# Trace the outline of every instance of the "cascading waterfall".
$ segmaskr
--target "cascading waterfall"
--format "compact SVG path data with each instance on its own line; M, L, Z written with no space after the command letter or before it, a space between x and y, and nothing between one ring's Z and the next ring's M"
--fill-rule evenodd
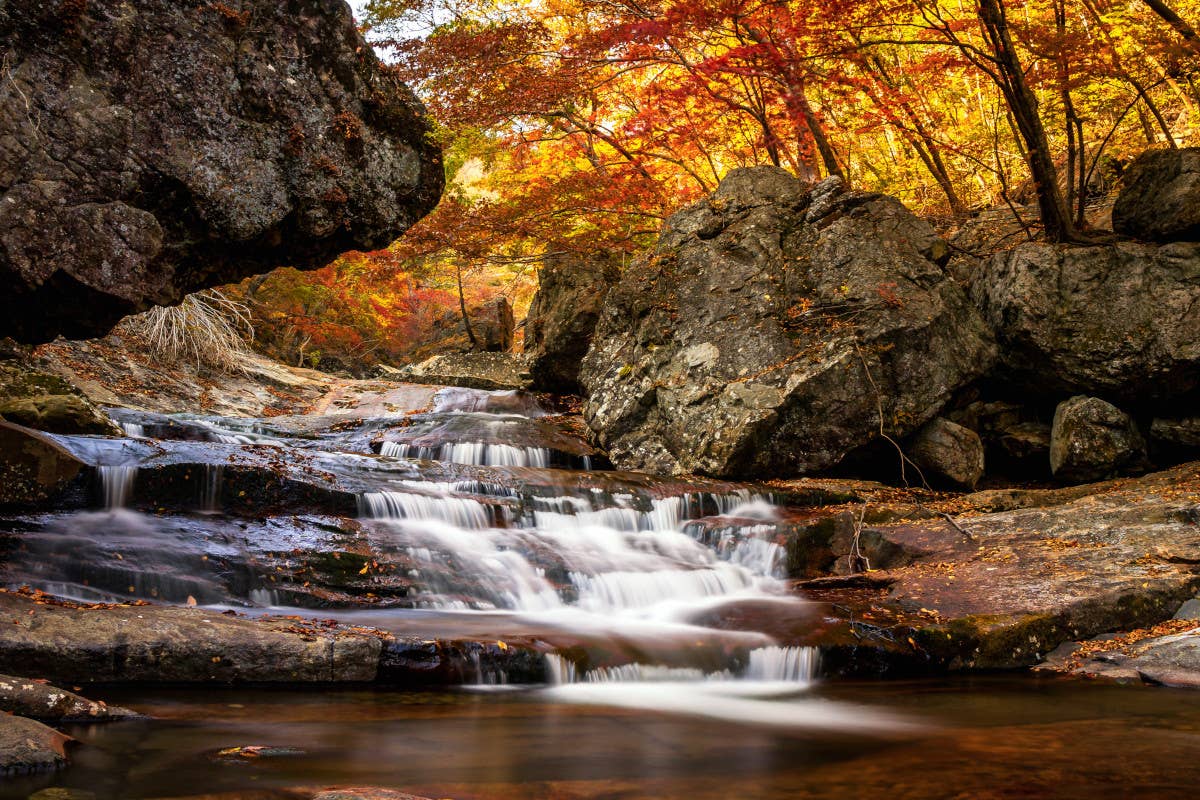
M806 605L780 582L784 559L778 514L767 498L743 490L698 491L675 482L546 468L566 461L553 428L530 429L528 397L451 391L442 396L443 417L406 433L415 442L444 442L431 446L385 441L383 455L456 462L472 468L390 463L361 454L371 435L396 424L382 419L357 426L322 429L318 420L274 420L268 428L255 421L189 417L187 434L223 444L184 439L174 452L195 452L216 460L199 464L194 510L221 510L225 464L276 458L252 448L265 443L305 450L304 470L318 470L358 488L358 522L344 526L326 516L268 516L249 532L239 515L184 515L186 523L127 511L125 538L93 560L108 570L72 570L71 548L54 550L56 563L39 574L86 591L235 605L279 610L281 602L321 607L345 622L411 632L413 620L433 620L432 638L465 627L465 641L510 641L519 636L570 648L587 670L556 654L545 659L563 701L609 703L678 712L711 705L732 720L762 713L763 697L794 695L814 681L818 653L810 648L783 646L745 621L769 613L772 630L805 630ZM97 469L105 505L112 510L128 503L140 462L161 458L165 449L126 439L118 446L81 440L90 462L127 462ZM512 664L490 643L469 659L462 674L480 685L504 685ZM202 551L177 551L179 541L202 545ZM373 598L369 608L355 607L362 593Z
M546 468L550 466L551 452L548 448L530 447L519 447L501 444L489 444L481 442L468 442L448 443L437 446L414 446L406 443L382 442L381 455L399 458L413 458L485 466L512 466Z
M132 492L138 470L136 465L106 465L96 467L99 477L105 509L116 509L125 507Z

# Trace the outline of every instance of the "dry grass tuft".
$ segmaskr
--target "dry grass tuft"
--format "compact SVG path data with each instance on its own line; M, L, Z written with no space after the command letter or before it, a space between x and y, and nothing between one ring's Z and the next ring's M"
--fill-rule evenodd
M194 363L197 368L205 366L224 372L236 372L245 370L245 359L251 352L248 344L254 333L249 309L245 304L231 300L214 288L187 296L179 306L159 307L124 320L119 325L120 331L144 339L151 354L169 364Z

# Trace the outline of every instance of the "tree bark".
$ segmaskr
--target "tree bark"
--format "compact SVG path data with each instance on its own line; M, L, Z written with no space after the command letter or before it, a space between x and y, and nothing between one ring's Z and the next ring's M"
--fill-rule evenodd
M1059 186L1057 169L1049 147L1048 137L1038 112L1038 101L1025 79L1022 66L1010 33L1002 0L979 0L979 16L991 49L996 69L994 75L1009 107L1020 137L1025 143L1027 161L1034 181L1042 223L1048 239L1054 242L1076 241L1081 238Z

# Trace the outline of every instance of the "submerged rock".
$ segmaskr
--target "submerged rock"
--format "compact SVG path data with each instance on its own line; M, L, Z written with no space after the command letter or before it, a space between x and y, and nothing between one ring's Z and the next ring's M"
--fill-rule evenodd
M0 106L0 244L0 333L28 342L48 341L58 334L82 338L105 332L124 315L179 301L187 293L283 266L318 268L347 250L383 248L437 204L444 178L419 101L379 60L355 28L350 8L341 0L249 0L235 5L130 0L122 3L11 2L0 8L0 39L10 88Z
M7 776L35 774L59 769L67 765L66 745L73 740L68 736L34 720L8 714L0 714L0 775Z
M934 417L955 391L987 372L995 353L990 334L960 288L943 271L947 244L892 197L844 191L835 179L809 189L783 170L766 167L732 171L712 196L671 216L654 251L630 268L609 294L580 378L588 395L585 417L618 466L664 473L694 472L721 476L805 473L829 468L880 434L906 436Z
M1004 373L1028 390L1043 396L1075 392L1119 397L1142 406L1180 397L1200 387L1200 305L1194 301L1200 292L1200 243L1178 243L1159 246L1125 242L1111 245L1083 246L1024 243L995 256L974 277L970 292L1000 341Z
M913 457L917 464L939 478L972 490L984 473L984 448L979 436L973 431L939 416L924 426L913 438L911 444Z
M586 256L565 254L545 257L538 274L539 288L531 303L526 321L524 351L529 359L529 368L534 388L543 391L578 394L581 390L579 379L580 367L591 343L607 294L620 275L619 267L605 253Z
M1128 166L1123 175L1124 188L1120 192L1113 210L1113 229L1118 233L1144 240L1161 241L1200 240L1200 148L1147 150Z
M1061 403L1055 413L1051 439L1050 458L1051 470L1056 478L1066 481L1085 482L1103 479L1131 470L1143 469L1147 462L1145 442L1132 419L1118 408L1098 398L1078 396Z

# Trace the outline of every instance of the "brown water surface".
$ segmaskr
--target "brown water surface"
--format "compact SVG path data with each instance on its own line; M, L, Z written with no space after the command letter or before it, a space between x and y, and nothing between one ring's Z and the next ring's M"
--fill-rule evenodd
M150 721L72 728L82 743L74 752L74 765L60 775L0 784L0 798L21 798L46 785L82 787L102 798L190 797L218 794L228 798L249 797L250 792L300 786L378 785L438 798L517 800L785 798L1192 798L1200 784L1200 693L1020 678L978 678L971 680L883 683L827 684L788 700L802 716L816 700L898 715L923 728L851 735L823 728L789 731L687 716L553 703L535 691L477 692L298 691L149 689L94 692L154 716ZM244 745L264 745L303 751L233 763L213 759L216 750Z

